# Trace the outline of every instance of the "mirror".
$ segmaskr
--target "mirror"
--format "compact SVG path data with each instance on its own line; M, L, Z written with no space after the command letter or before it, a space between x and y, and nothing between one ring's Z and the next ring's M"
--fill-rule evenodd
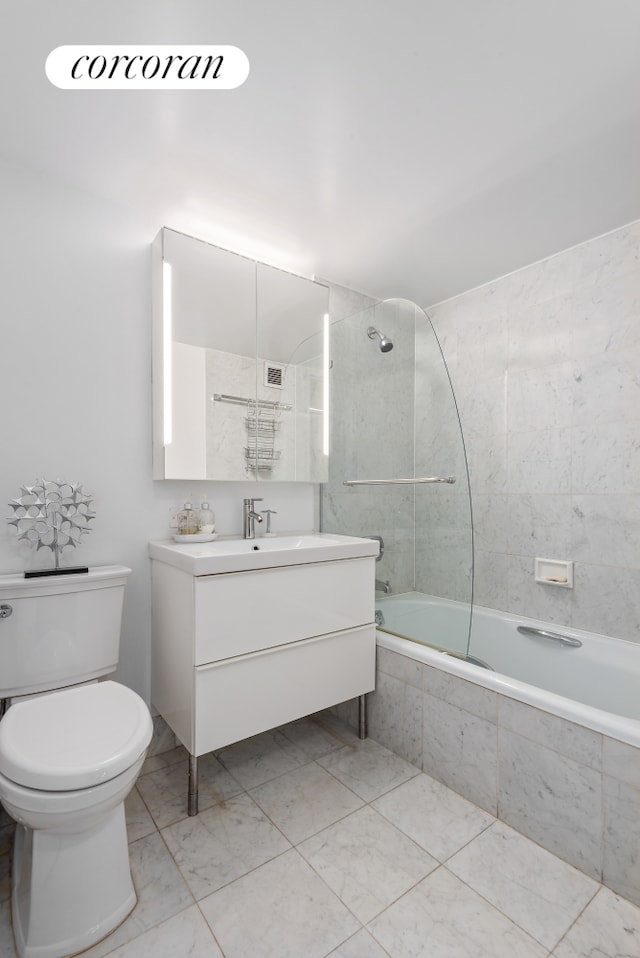
M163 227L153 244L154 479L259 480L326 482L328 466L328 287Z

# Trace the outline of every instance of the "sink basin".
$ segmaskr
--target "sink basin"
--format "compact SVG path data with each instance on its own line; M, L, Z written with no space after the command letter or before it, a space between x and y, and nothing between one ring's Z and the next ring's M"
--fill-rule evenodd
M222 538L206 543L176 543L171 540L152 541L149 546L150 557L174 566L194 576L233 572L378 555L379 546L376 540L325 533L303 533L270 537L260 537L250 540L234 537Z

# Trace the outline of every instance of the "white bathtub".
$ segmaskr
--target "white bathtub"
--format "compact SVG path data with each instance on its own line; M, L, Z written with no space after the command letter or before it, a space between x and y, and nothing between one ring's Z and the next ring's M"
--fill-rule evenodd
M470 652L497 671L490 671L423 644L377 629L378 649L375 692L368 697L369 734L372 738L582 871L640 906L640 645L481 608L475 608L472 617ZM378 600L387 628L406 633L408 624L427 643L464 652L469 621L468 606L413 593ZM565 646L553 640L522 635L516 630L520 624L580 639L581 647Z
M480 607L473 608L469 654L487 663L494 671L489 671L438 651L440 647L464 654L470 609L466 604L417 593L379 598L375 606L384 614L385 626L377 632L379 645L571 721L634 746L640 746L640 646L630 642ZM583 644L577 648L546 638L519 634L518 625L539 629L579 640ZM388 632L414 636L413 642Z

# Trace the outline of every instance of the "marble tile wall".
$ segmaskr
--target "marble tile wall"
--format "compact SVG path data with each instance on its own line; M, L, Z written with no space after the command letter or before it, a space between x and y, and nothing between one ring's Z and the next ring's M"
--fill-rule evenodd
M378 648L376 691L369 696L369 735L381 744L578 869L639 905L640 899L640 750L386 649Z
M640 642L640 407L640 221L428 309L449 367L459 407L470 466L475 542L474 600L477 604ZM575 587L571 590L534 583L533 557L574 560Z
M247 406L213 400L214 394L224 394L290 404L294 410L283 410L273 415L277 427L273 440L273 448L280 456L272 462L272 469L264 475L275 481L294 477L296 446L296 394L295 369L288 369L282 389L265 386L263 382L264 360L246 357L214 349L206 349L207 428L207 474L222 479L232 480L243 474L249 479L255 478L255 471L247 464L245 448L255 449L255 439L249 440L245 420L252 414Z
M414 500L412 488L397 486L349 488L342 486L345 479L383 478L413 475L414 397L414 329L405 316L371 301L332 285L330 303L333 323L331 349L331 449L328 481L322 488L323 531L357 535L378 535L384 538L385 555L376 566L376 577L384 581L389 580L395 592L412 590L414 581ZM367 328L372 325L383 330L395 344L392 351L383 354L367 334Z
M214 394L226 394L245 397L256 396L256 370L255 359L220 350L206 349L207 427L207 474L230 480L242 475L252 478L247 465L244 450L248 443L244 419L248 411L245 406L217 401L213 399Z

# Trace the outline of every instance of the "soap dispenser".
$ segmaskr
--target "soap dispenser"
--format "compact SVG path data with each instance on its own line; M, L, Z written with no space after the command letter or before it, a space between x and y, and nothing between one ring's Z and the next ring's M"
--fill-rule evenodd
M198 517L192 506L191 502L186 501L183 508L178 514L178 535L192 535L196 534L200 531Z
M215 517L213 512L210 507L209 503L206 499L202 501L199 513L199 520L200 532L204 534L211 535L215 534Z

